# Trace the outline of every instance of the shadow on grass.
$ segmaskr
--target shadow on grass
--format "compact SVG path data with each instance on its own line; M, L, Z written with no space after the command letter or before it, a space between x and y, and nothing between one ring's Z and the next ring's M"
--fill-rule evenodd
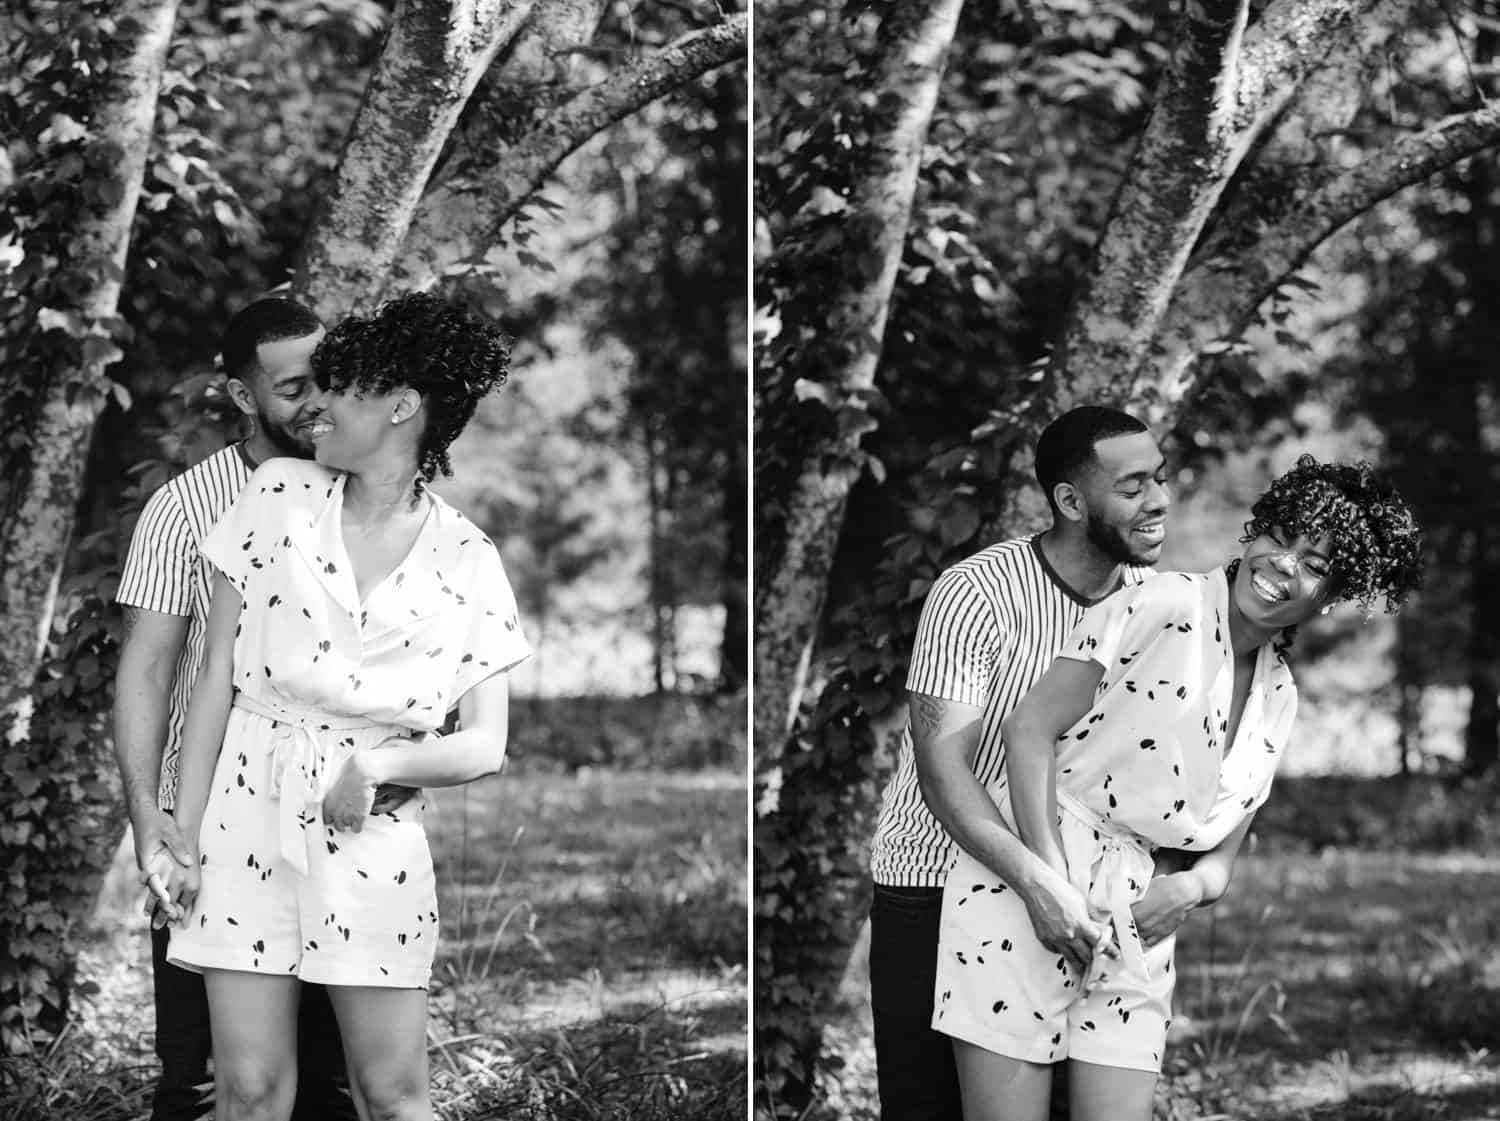
M641 1003L617 1008L610 1016L552 1030L522 1030L503 1038L476 1035L433 1046L434 1098L439 1117L450 1121L524 1118L540 1121L727 1121L744 1117L747 1090L743 1050L744 1006L738 999L689 1008ZM738 1046L707 1046L713 1039L740 1041Z
M1318 1106L1257 1114L1257 1121L1460 1121L1477 1121L1481 1119L1500 1118L1500 1100L1493 1085L1424 1091L1393 1084L1370 1088L1352 1095L1345 1101Z

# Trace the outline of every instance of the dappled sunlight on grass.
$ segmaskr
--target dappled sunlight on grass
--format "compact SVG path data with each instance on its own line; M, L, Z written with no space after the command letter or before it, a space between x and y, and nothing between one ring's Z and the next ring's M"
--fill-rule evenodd
M1174 1024L1154 1113L1157 1121L1469 1121L1500 1119L1500 856L1327 850L1318 855L1251 852L1240 860L1230 892L1218 907L1192 916L1180 935ZM827 1038L845 1065L828 1082L818 1118L872 1121L878 1116L868 1006L861 993L852 993Z
M443 937L434 971L429 1036L435 1106L441 1121L513 1118L560 1121L726 1121L746 1111L747 939L745 778L736 772L664 773L594 771L571 775L505 775L462 789L437 791L430 835L440 882ZM84 941L79 976L99 989L80 998L65 1044L44 1062L15 1074L36 1104L17 1118L125 1121L145 1116L155 1071L148 939L127 847L121 852Z

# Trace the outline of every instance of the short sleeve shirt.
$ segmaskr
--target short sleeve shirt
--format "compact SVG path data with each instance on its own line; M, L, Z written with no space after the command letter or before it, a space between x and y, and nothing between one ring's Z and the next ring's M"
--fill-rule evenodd
M906 689L983 708L980 742L973 765L977 779L987 786L1000 775L1004 758L1000 723L1046 670L1089 605L1052 568L1035 535L992 545L946 570L937 579L924 602L906 681ZM916 775L915 752L908 725L903 732L896 772L887 787L871 851L871 874L876 883L901 886L941 886L952 856L953 842L924 801ZM1121 572L1121 585L1138 584L1151 570L1127 565Z
M481 680L511 668L530 655L513 594L495 546L471 521L428 491L429 513L407 557L360 601L340 526L345 476L301 459L272 459L258 468L234 504L202 544L204 555L237 587L243 602L234 653L234 687L256 698L425 731L436 730L464 693Z
M1266 800L1295 719L1297 692L1284 656L1268 645L1260 648L1232 746L1226 742L1233 681L1233 659L1228 624L1228 585L1224 569L1202 574L1162 573L1089 609L1066 644L1060 656L1099 663L1104 670L1091 711L1058 739L1058 785L1106 820L1125 827L1158 846L1204 851L1215 846Z
M163 748L157 803L168 811L174 806L181 740L187 704L202 660L213 569L200 554L200 543L242 489L254 468L238 443L212 455L165 483L148 500L134 530L115 600L125 606L188 618L185 642L176 664L169 697L167 733Z

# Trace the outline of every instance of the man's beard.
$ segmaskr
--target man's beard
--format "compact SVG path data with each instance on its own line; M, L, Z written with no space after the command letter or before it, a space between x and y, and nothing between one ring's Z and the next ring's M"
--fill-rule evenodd
M257 420L260 430L276 450L279 455L297 458L310 458L313 453L313 446L310 441L295 438L289 429L273 424L262 414L257 414Z
M1132 545L1129 530L1122 530L1109 525L1091 513L1085 523L1087 540L1115 564L1127 564L1149 566L1156 561L1150 554L1155 547L1149 546L1139 550Z

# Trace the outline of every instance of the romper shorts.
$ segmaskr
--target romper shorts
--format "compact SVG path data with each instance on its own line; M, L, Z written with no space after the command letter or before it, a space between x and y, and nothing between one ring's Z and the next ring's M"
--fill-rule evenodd
M394 811L366 817L361 833L337 831L321 822L321 797L354 750L411 730L272 705L236 694L200 832L201 889L183 926L173 926L167 960L188 970L223 969L294 977L313 984L426 989L439 935L433 864L424 828L425 798L420 792Z
M1143 950L1129 915L1129 905L1143 896L1154 871L1151 850L1135 833L1111 826L1060 790L1058 797L1061 835L1071 883L1085 895L1094 918L1111 922L1119 956L1096 955L1086 977L1040 943L1021 897L962 849L946 881L940 932L933 1029L986 1050L1029 1063L1051 1063L1071 1059L1100 1065L1159 1073L1170 1017L1175 936Z

